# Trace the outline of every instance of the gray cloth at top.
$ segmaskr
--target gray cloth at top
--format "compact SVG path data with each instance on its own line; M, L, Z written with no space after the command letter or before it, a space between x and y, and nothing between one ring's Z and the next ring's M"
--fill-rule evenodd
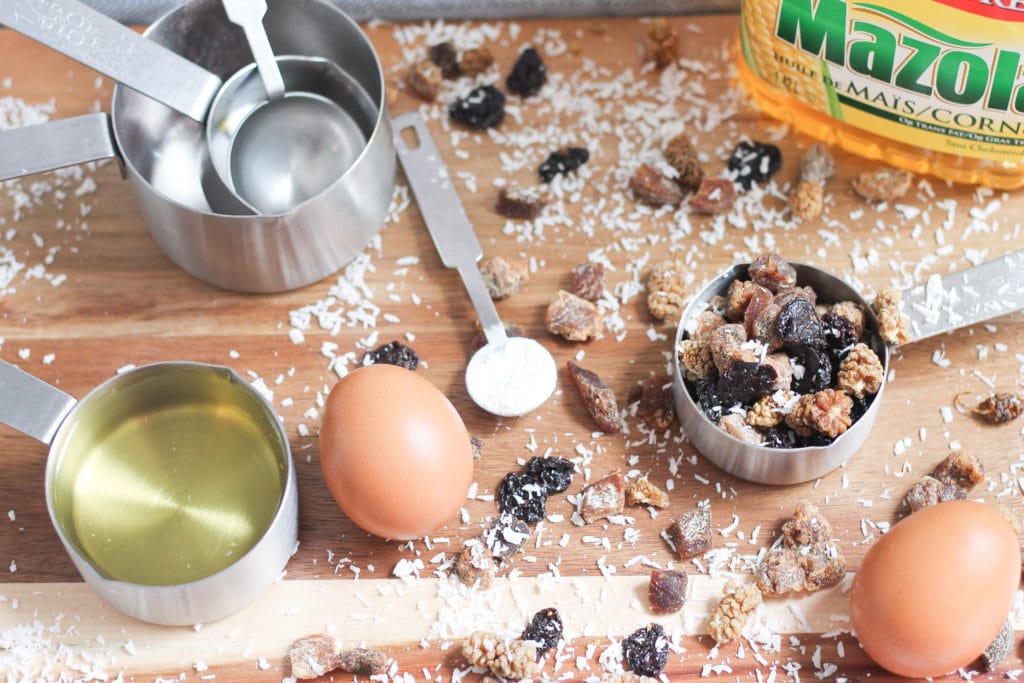
M613 16L689 14L738 11L739 0L375 0L371 1L349 0L331 0L354 19L361 21L377 18L396 21L431 19L498 19L507 18ZM134 24L148 24L184 0L84 0L85 3L122 22Z

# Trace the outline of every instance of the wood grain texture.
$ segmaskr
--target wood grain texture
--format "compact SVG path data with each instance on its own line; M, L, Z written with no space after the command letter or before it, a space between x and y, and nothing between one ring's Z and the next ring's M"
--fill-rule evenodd
M697 455L675 428L649 442L630 419L628 435L597 435L570 381L563 373L554 397L535 414L516 420L496 420L471 404L460 379L472 346L474 316L455 273L442 268L414 205L399 212L370 250L369 299L393 320L378 316L376 330L343 326L336 335L314 323L296 344L288 336L293 311L328 300L339 275L284 295L250 296L216 290L184 274L163 256L148 235L125 184L111 163L92 173L97 191L78 197L71 183L59 207L52 193L15 221L11 196L0 197L0 244L12 259L31 267L56 248L46 272L67 277L60 286L18 273L0 300L0 357L79 397L125 365L180 359L226 364L265 380L288 430L300 480L300 546L284 579L348 594L359 588L352 578L387 580L399 559L421 559L428 567L440 552L450 557L496 511L492 500L467 500L468 525L455 518L431 541L400 545L362 533L337 509L320 477L316 436L317 398L337 380L321 350L326 343L362 356L360 342L376 331L380 342L404 338L426 362L420 371L446 393L485 448L476 473L479 494L487 496L519 461L546 451L569 458L586 451L594 478L616 468L637 469L660 485L672 479L671 506L654 518L641 508L633 509L635 540L613 523L575 527L568 522L581 480L547 507L565 521L546 522L511 568L528 579L556 568L562 580L600 576L598 562L634 579L650 572L637 556L664 566L674 558L660 535L668 520L703 500L712 501L716 548L735 557L738 572L772 540L801 497L823 507L854 572L882 523L894 523L902 494L957 444L983 456L989 479L973 495L1020 511L1021 424L988 426L955 411L947 424L940 411L961 391L1019 390L1024 349L1024 317L1014 315L901 349L872 436L846 467L812 483L766 488L734 479ZM655 98L667 86L643 67L638 47L646 24L636 19L553 21L493 25L500 36L491 44L503 75L523 44L541 45L558 92L594 96L595 83L616 83L593 112L570 111L558 96L515 102L502 131L539 131L536 145L448 129L442 105L424 106L446 161L454 173L472 173L456 182L487 256L533 256L539 266L522 292L498 305L504 320L519 324L551 350L560 366L577 356L611 386L622 404L636 381L665 370L675 326L652 319L640 293L619 309L626 334L573 345L545 333L544 309L557 290L571 286L571 269L598 251L610 260L609 289L632 281L631 269L673 255L689 264L696 286L723 268L772 244L788 257L821 265L853 280L865 294L893 281L906 284L965 266L979 255L997 256L1018 247L1024 195L988 194L931 180L935 198L918 188L906 203L919 211L869 207L849 191L850 178L874 164L837 153L840 173L830 181L828 210L824 222L792 224L780 198L753 205L745 223L717 224L709 217L679 217L637 208L625 189L629 169L660 145L665 108L690 131L715 174L738 137L777 138L786 160L777 186L795 181L799 154L810 142L757 115L732 89L728 67L738 23L736 16L671 19L684 38L682 83L701 83L705 94L686 88L678 98ZM0 560L11 595L20 594L19 608L0 603L0 635L32 623L29 596L80 581L50 524L43 495L46 446L5 428L0 433L0 514ZM54 99L56 117L109 107L111 83L5 29L0 34L1 93L34 104ZM578 201L562 201L551 211L565 220L546 226L542 235L509 228L493 210L496 177L530 184L536 165L556 146L573 142L597 143ZM312 625L272 611L245 613L225 655L198 672L191 654L151 670L123 652L106 668L142 680L165 677L278 680L287 675L282 652L266 654L270 667L261 671L244 644L273 632L276 644L304 636ZM830 674L884 680L847 635L804 635L767 657L779 676L811 678L828 661L840 667ZM729 664L729 678L753 679L771 669L732 644L710 659L707 638L683 636L666 672L677 678L696 677L706 664ZM407 44L396 39L401 27L378 25L367 29L387 69L392 112L422 106L398 85L407 54L423 53L425 30ZM455 643L380 642L413 677L441 676L464 666ZM573 658L608 645L601 632L578 639L561 671L579 679L601 670L595 654L589 671L576 671ZM105 625L128 638L145 629L147 646L161 648L162 635L107 610ZM638 628L651 619L645 609L621 611L608 610L610 631ZM73 625L81 587L68 593L64 625ZM733 112L718 126L704 126L712 109ZM995 677L1022 666L1017 648ZM78 656L103 649L96 641L76 644ZM503 167L503 158L521 158L521 169ZM648 119L650 143L636 142Z

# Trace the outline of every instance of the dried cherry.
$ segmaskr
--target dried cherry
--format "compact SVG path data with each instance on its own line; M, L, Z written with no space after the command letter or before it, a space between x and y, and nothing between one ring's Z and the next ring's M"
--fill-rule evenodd
M790 349L790 355L803 369L802 373L794 372L792 384L792 389L800 394L812 394L830 387L832 383L832 364L827 353L812 347L807 346Z
M737 404L746 405L765 395L771 394L778 376L775 367L765 364L742 362L734 362L722 373L718 380L717 392L723 406L727 407Z
M538 476L528 473L508 473L503 479L498 489L497 498L500 509L529 524L534 524L544 518L546 513L547 488Z
M521 635L520 639L537 643L537 655L538 659L556 646L563 633L563 623L556 608L545 608L534 614L529 624Z
M475 88L465 96L456 100L449 108L449 114L452 119L464 125L477 129L484 129L499 126L504 118L504 112L505 96L493 86L488 85Z
M364 358L364 364L387 364L396 365L413 371L418 368L419 358L414 350L399 341L395 340L380 346L373 350L368 352Z
M796 347L815 347L820 348L825 346L824 332L822 323L815 310L813 303L802 297L793 297L782 306L777 319L777 328L778 336L783 345L789 348Z
M565 492L571 484L574 463L561 457L533 457L527 464L527 472L540 480L544 486L548 494Z
M550 183L556 176L574 171L589 160L589 152L587 148L577 147L563 147L551 153L548 157L539 167L539 175L543 182Z
M718 392L717 379L709 379L692 383L692 394L693 398L707 418L716 424L720 421L723 412L721 399Z
M622 643L623 654L633 672L642 676L658 677L667 663L669 653L668 640L665 635L663 627L658 624L653 623L635 631L625 638Z
M764 441L764 445L770 448L793 448L797 446L796 436L792 430L783 426L777 426L763 431Z
M856 326L852 321L843 316L828 312L821 317L822 327L825 345L832 355L834 360L838 361L850 347L857 343L858 337Z
M546 66L536 49L529 47L522 51L506 80L506 85L509 91L525 97L531 96L539 92L546 81Z
M735 181L744 189L749 189L753 184L767 180L782 167L782 158L780 149L774 144L745 140L739 143L734 150L728 162L728 169L734 173Z

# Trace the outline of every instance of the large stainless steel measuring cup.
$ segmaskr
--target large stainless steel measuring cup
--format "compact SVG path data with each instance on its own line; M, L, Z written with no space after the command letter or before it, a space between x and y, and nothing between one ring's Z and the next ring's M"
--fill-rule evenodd
M373 106L372 127L361 150L346 172L324 189L282 214L265 216L230 215L213 210L204 189L205 130L202 124L124 85L115 86L110 123L103 114L86 115L59 129L50 125L0 132L0 146L6 150L18 149L20 158L0 155L0 179L104 157L121 158L140 211L155 241L170 259L192 275L219 287L248 292L276 292L302 287L335 272L356 256L379 230L391 200L396 163L387 108L382 67L368 38L348 16L323 0L271 0L265 22L271 40L279 52L328 59L342 69L364 90ZM249 64L252 58L243 30L229 21L219 0L192 0L163 16L146 30L145 37L224 79Z
M799 285L812 287L821 303L851 301L858 304L865 313L865 340L877 354L884 367L882 386L863 415L845 432L828 445L796 448L773 448L744 442L730 435L709 420L687 390L677 354L673 354L673 392L676 411L685 434L699 452L718 467L742 479L764 484L791 484L815 479L843 465L865 441L877 416L888 375L892 349L879 338L877 321L869 305L859 293L840 279L819 268L794 262ZM912 342L1024 309L1024 250L942 277L934 276L924 285L913 287L902 293L904 309L912 324ZM712 297L725 294L734 279L747 279L748 263L741 263L731 267L707 284L694 298L681 317L677 330L674 349L686 336L689 322L707 308Z
M7 363L0 362L0 421L50 445L45 478L47 508L61 541L87 584L115 608L137 619L158 624L189 625L215 620L243 608L278 577L296 547L298 528L298 491L288 440L271 404L245 380L227 368L196 363L170 362L138 367L104 382L79 401Z

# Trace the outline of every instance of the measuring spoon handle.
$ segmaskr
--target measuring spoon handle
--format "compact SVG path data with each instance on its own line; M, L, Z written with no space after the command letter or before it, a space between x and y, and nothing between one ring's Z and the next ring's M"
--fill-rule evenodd
M221 78L153 41L147 39L103 14L75 0L0 0L0 22L17 31L123 84L148 96L197 121L203 120L215 94L221 85Z
M904 290L902 294L904 311L910 319L913 341L957 329L1024 309L1024 251L1017 251L970 268L943 276L932 275L926 283Z
M59 427L77 402L73 397L9 363L0 360L0 422L44 443L50 444Z
M458 270L478 316L488 342L493 344L505 342L507 336L476 263L483 256L481 247L425 121L417 111L410 111L394 117L393 124L395 146L406 176L432 239L444 265ZM403 136L406 131L414 132L418 145L414 148L409 146Z

